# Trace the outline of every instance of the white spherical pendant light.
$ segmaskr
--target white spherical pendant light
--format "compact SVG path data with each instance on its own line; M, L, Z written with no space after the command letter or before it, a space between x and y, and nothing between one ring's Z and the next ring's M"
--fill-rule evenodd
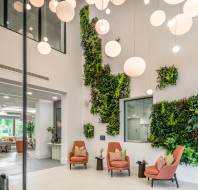
M184 14L186 14L192 17L194 17L198 15L198 0L187 0L185 4L184 5L183 10Z
M85 0L88 4L93 5L91 4L95 4L95 0Z
M116 57L120 55L121 51L121 46L119 42L117 41L110 41L106 43L105 47L105 51L106 55L113 58L114 57Z
M166 13L162 10L158 10L154 12L153 12L150 18L150 23L153 24L151 25L156 27L160 26L165 22L166 18Z
M183 35L190 31L190 30L192 27L193 22L192 17L189 16L185 14L178 14L180 15L176 15L171 21L172 21L172 25L169 28L170 32L175 35Z
M51 11L55 13L56 12L56 8L58 4L58 1L56 0L50 0L49 4L49 8Z
M103 35L108 33L110 29L110 25L108 21L105 19L101 19L97 21L95 27L96 30L98 34Z
M183 2L184 1L186 0L163 0L168 4L170 4L175 5Z
M172 51L174 54L175 52L175 54L180 52L180 46L176 45L174 46L173 46Z
M145 71L146 67L146 64L143 58L139 57L132 57L130 58L125 62L124 67L124 71L126 75L130 77L135 77L133 78L141 76Z
M73 8L76 8L76 0L66 0L67 2L71 4Z
M153 95L153 90L151 89L149 89L145 92L149 95Z
M118 6L123 4L126 0L111 0L111 1L113 4Z
M74 8L72 6L69 2L65 1L60 1L62 2L59 2L56 8L56 12L57 16L61 21L65 22L69 22L74 18L75 14Z
M17 12L22 13L23 11L23 3L19 1L15 1L13 4L13 7Z
M37 48L40 54L45 55L51 54L50 53L51 51L51 47L48 42L44 41L40 42L39 42L37 46Z
M95 5L97 9L102 10L106 9L108 6L110 0L95 0Z
M44 4L44 0L30 0L30 2L33 6L38 7L42 7Z

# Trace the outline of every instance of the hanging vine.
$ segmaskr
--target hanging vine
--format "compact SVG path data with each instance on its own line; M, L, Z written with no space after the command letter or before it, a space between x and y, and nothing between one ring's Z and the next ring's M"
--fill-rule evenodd
M107 134L113 136L118 135L120 131L119 114L119 101L120 99L129 97L130 90L129 89L129 78L123 73L116 75L112 74L111 70L109 65L104 65L103 67L102 60L102 45L101 40L95 30L95 25L98 19L94 17L90 23L89 16L89 7L85 6L80 12L81 41L81 44L83 48L84 56L85 60L84 69L84 82L85 86L91 87L91 104L92 102L91 111L92 114L97 114L100 116L101 122L107 124Z

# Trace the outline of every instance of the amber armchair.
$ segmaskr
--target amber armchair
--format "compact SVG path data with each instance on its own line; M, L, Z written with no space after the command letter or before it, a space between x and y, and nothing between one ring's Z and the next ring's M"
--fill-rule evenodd
M70 169L71 171L72 165L74 166L80 164L84 165L85 169L87 168L88 158L88 153L86 148L85 143L84 141L74 141L73 145L72 150L69 154L69 159ZM81 148L85 149L85 154L83 155L75 155L75 147Z
M173 154L174 160L173 164L169 166L167 165L163 166L160 170L157 168L156 163L155 165L146 167L144 174L148 179L148 181L151 177L151 186L153 187L154 180L171 180L173 183L174 179L175 181L178 189L179 187L178 181L176 175L176 171L181 159L183 152L184 148L182 146L178 146L174 151Z
M116 149L120 151L122 151L122 150L121 146L119 142L110 142L108 145L107 156L106 161L107 159L107 163L108 171L111 172L111 177L113 176L113 172L114 170L116 171L120 171L127 170L128 172L129 177L130 175L130 160L128 156L127 155L125 160L110 160L110 153L115 152Z

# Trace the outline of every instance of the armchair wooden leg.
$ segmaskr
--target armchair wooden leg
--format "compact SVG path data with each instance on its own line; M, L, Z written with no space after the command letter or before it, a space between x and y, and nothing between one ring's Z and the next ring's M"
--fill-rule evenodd
M111 171L111 177L113 177L113 170L109 170Z
M177 188L179 188L178 180L177 179L176 174L174 174L174 176Z
M70 165L70 171L71 169L71 163Z
M150 180L149 176L148 178L148 182Z
M153 189L154 180L152 178L151 182L151 186Z
M87 164L85 162L84 167L86 170L87 168Z
M131 174L130 169L128 169L128 174L130 177Z

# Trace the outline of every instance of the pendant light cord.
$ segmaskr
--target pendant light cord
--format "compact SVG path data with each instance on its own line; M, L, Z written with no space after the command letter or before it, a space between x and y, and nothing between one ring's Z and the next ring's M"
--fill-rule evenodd
M134 9L133 22L133 33L134 37L133 44L133 55L134 57L136 53L135 48L136 50L136 0L134 2Z

